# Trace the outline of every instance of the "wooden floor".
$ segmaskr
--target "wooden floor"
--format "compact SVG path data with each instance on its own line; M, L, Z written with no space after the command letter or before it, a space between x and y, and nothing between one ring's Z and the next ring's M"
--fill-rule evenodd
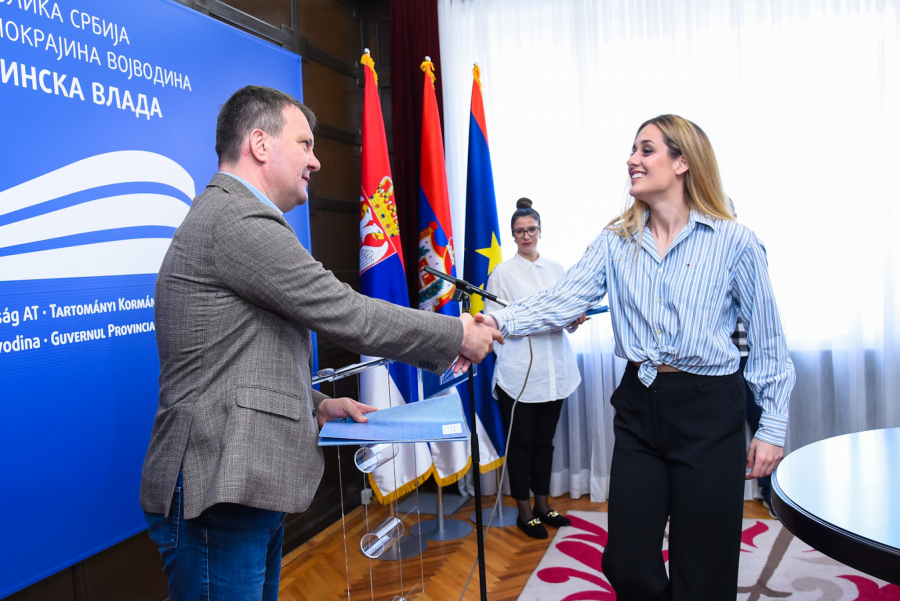
M475 560L477 543L474 531L462 540L441 542L428 541L426 552L419 557L402 560L402 573L398 562L370 561L361 554L359 544L366 531L366 519L372 528L388 516L388 509L373 503L368 509L361 507L346 516L343 524L338 522L283 558L279 601L334 601L391 600L392 596L407 592L424 581L425 597L420 593L410 596L410 600L458 601ZM515 526L490 529L485 542L487 591L491 601L511 601L517 598L557 532L549 527L550 538L540 541L527 537ZM576 500L564 496L551 500L551 506L564 514L569 510L606 511L606 503L591 503L586 496ZM747 501L744 508L744 518L769 519L769 513L759 502ZM474 601L481 599L477 568L463 599ZM466 521L474 511L474 500L470 500L453 517ZM403 520L408 528L416 523L414 514ZM484 497L485 506L493 503L495 497ZM346 529L347 548L345 552L342 528ZM504 505L513 506L513 501L506 496ZM348 585L347 564L349 564L349 596Z

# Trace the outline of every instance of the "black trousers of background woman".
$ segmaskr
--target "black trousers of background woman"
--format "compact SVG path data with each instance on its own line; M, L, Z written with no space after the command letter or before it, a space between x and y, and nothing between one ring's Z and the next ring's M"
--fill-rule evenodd
M741 372L725 376L698 376L682 372L659 374L649 389L638 379L637 368L630 362L619 386L613 394L615 443L610 479L608 544L603 554L603 569L620 601L732 601L736 598L742 525L746 447L744 429L745 395ZM661 552L667 519L669 524L669 578Z
M552 443L561 411L563 399L546 402L532 403L518 402L513 417L513 429L507 444L506 460L511 496L518 501L526 501L530 499L529 489L536 495L549 495L549 490L554 447ZM508 432L514 400L497 385L496 390L499 402L505 432Z

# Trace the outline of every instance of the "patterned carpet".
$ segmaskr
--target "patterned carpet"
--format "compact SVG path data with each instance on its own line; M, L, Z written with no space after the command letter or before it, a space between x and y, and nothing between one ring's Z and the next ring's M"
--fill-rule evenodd
M791 601L900 601L900 587L861 573L835 561L814 550L796 538L776 520L758 520L744 519L738 594L738 601L755 601L771 599L787 599ZM607 513L571 511L567 514L574 526L560 529L550 547L529 579L520 597L519 601L609 601L617 598L601 570L602 554L607 541ZM661 551L667 560L667 540Z

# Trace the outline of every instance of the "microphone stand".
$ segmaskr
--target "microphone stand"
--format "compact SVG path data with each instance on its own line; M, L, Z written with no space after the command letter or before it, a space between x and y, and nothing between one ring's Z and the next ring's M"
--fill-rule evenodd
M480 456L477 432L477 420L475 400L475 388L473 371L470 367L468 371L468 385L470 400L471 427L470 436L472 462L473 466L476 526L477 552L479 570L481 601L487 601L484 537L482 512L480 472ZM470 283L439 271L429 266L425 266L423 271L454 284L455 288L453 299L462 303L462 310L466 313L471 313L471 294L476 294L495 302L503 306L509 306L509 302ZM498 487L498 495L503 493Z
M480 473L480 455L477 431L474 376L471 367L468 371L468 386L470 399L469 404L472 425L470 437L476 511L476 532L480 585L480 593L481 601L487 601L485 560ZM471 300L469 294L458 287L454 295L458 295L462 305L462 309L465 313L469 313L471 309ZM502 493L498 489L498 494Z
M474 295L479 295L500 305L506 307L510 305L510 301L499 297L462 279L459 279L439 271L429 266L425 266L422 270L434 276L449 282L455 286L459 294ZM455 292L453 300L458 300L459 298Z

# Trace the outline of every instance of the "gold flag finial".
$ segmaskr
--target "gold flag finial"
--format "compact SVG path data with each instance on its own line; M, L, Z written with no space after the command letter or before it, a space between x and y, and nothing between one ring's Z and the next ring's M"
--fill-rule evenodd
M482 83L480 79L481 73L478 63L474 63L473 70L473 75L476 82L478 83L479 89L483 91Z
M369 67L372 71L373 76L376 88L378 84L378 78L377 73L375 70L375 64L373 59L371 58L369 49L367 47L365 50L365 54L361 57L360 62L363 65Z
M434 87L436 79L434 72L434 65L429 56L426 56L424 62L420 66L421 70L427 74L430 78L433 86Z

